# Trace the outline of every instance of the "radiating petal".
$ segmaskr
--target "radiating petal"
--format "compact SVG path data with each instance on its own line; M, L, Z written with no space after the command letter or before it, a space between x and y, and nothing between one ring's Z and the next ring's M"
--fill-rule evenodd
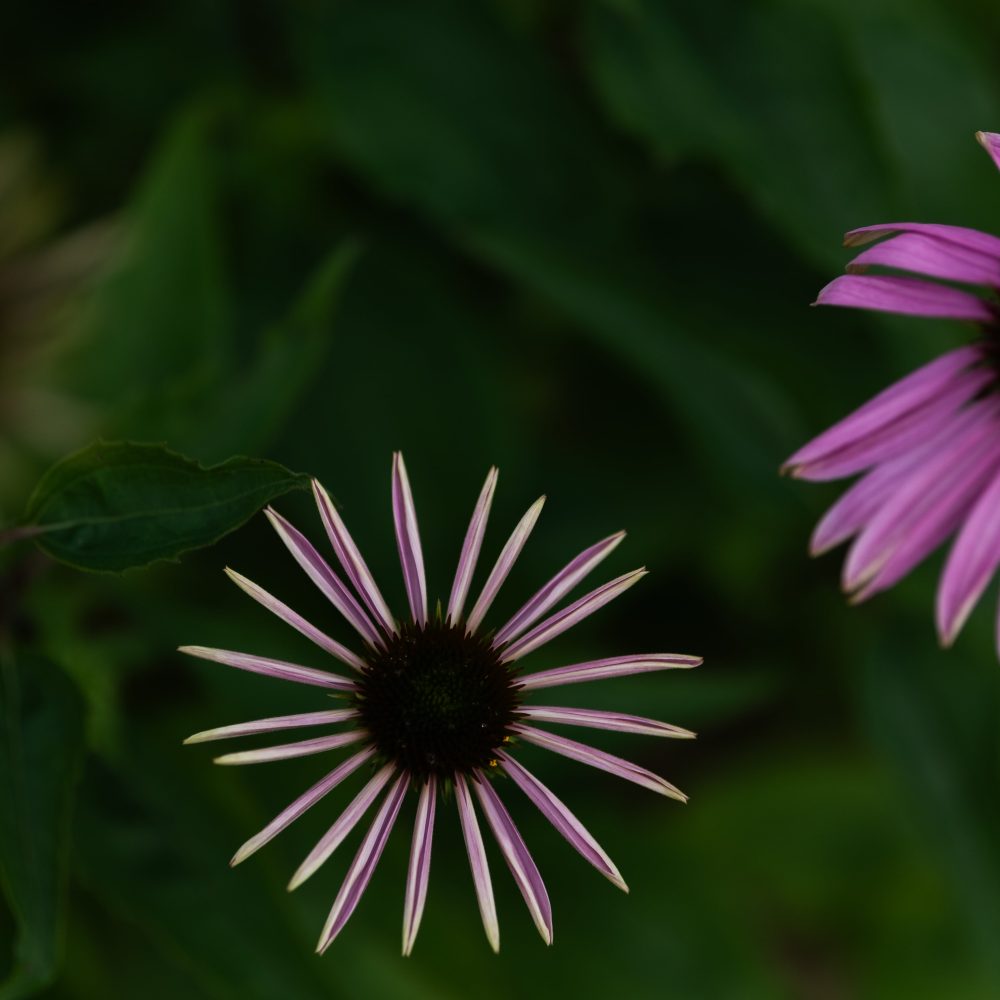
M245 860L271 840L372 757L376 748L368 746L342 763L296 799L259 832L240 847L230 862L230 866L235 866Z
M874 275L843 275L833 280L820 291L815 304L859 308L901 314L954 319L984 323L994 322L997 314L987 301L968 292L944 285L915 278Z
M436 800L436 779L432 774L421 788L414 825L410 862L407 879L404 912L402 954L407 957L412 951L420 925L426 899L431 857Z
M861 246L894 233L918 233L949 241L972 250L1000 257L1000 238L981 231L959 226L943 224L902 222L898 223L879 224L858 228L845 234L844 245L850 247Z
M623 530L591 546L571 561L529 600L496 634L494 641L497 646L511 641L526 630L579 583L605 558L618 546L625 536Z
M514 683L522 690L533 690L670 669L694 668L703 662L701 657L678 654L635 654L590 661L542 671L518 677Z
M353 709L334 709L336 710L318 711L273 717L224 726L196 733L184 740L183 744L192 744L297 728L340 723L358 717L358 712Z
M578 742L521 724L516 724L511 728L525 740L567 757L600 769L664 795L686 803L687 797L674 786L656 774L623 759Z
M370 807L384 787L396 772L395 764L387 764L378 771L366 784L313 848L293 875L288 885L288 890L293 891L315 873L335 851Z
M460 774L456 774L455 779L456 798L461 825L469 859L479 908L486 935L493 952L499 952L499 928L488 862L484 845L468 787L465 778Z
M562 801L541 782L514 759L503 753L497 754L504 766L505 771L557 830L579 854L620 889L628 893L628 888L616 866L584 826Z
M320 937L317 952L323 954L344 927L364 893L384 849L398 814L409 780L403 773L391 789L357 852L334 903Z
M539 933L546 944L551 945L553 938L551 906L543 880L515 824L490 783L483 775L479 774L473 785L488 822L492 830L506 862L520 890Z
M342 733L276 746L247 751L241 751L223 755L214 759L215 764L232 765L260 763L311 755L335 749L355 743L367 738L367 733L362 730L353 730L346 733Z
M312 482L314 496L330 542L348 578L377 624L390 634L396 631L395 621L352 537L347 530L333 502L321 484L315 478Z
M938 632L943 646L951 645L1000 564L1000 469L979 497L966 519L953 545L941 577L937 594L936 615Z
M226 566L225 572L244 592L331 655L357 670L362 670L366 664L360 657L318 629L282 602L254 583Z
M264 512L281 539L299 564L317 587L367 642L373 645L381 645L381 637L363 608L304 535L269 506Z
M891 585L938 545L955 529L1000 461L999 430L993 407L981 409L980 419L947 450L930 458L906 478L865 527L853 544L844 565L843 582L846 591L856 591L855 600L861 600Z
M564 609L546 619L526 634L501 651L501 659L507 663L524 656L573 626L611 601L633 585L648 572L643 568L621 576L589 593Z
M518 707L517 713L534 721L561 724L655 736L679 738L694 738L696 734L686 729L647 718L614 712L579 708L569 708L531 705Z
M293 682L345 691L353 691L357 685L349 679L326 671L274 659L234 651L198 646L180 646L177 650L184 654L216 662L242 670Z
M414 503L402 453L396 452L393 456L392 479L392 502L395 531L406 591L414 623L425 624L428 617L425 572Z
M450 622L455 623L460 621L480 551L498 478L498 468L491 467L477 502L465 537L448 603L447 617Z
M1000 169L1000 136L996 133L982 131L978 131L975 136L979 142L988 153L996 166Z
M992 253L985 253L952 241L918 233L902 233L875 244L853 259L847 268L850 273L859 273L872 266L887 267L904 270L934 278L976 285L1000 286L1000 257Z
M467 627L470 632L476 632L520 553L538 518L546 499L543 495L529 508L516 527L501 552L467 621Z

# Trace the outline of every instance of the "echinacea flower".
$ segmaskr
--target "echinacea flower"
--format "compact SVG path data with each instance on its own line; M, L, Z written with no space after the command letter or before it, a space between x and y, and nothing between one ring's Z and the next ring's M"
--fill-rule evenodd
M821 519L812 536L811 551L817 555L853 538L843 569L842 585L856 603L892 586L954 533L955 537L937 590L936 625L942 645L951 645L1000 563L1000 314L995 296L1000 287L1000 238L971 228L921 223L891 223L860 228L845 234L846 247L871 245L850 262L846 273L821 290L816 303L922 316L949 318L976 324L980 335L976 342L948 352L899 381L796 452L783 468L801 479L828 480L864 473ZM1000 134L977 133L977 138L1000 168ZM869 274L870 267L891 272Z
M281 760L352 746L353 753L295 800L235 853L233 865L245 860L357 770L367 766L372 773L360 791L308 854L288 884L292 890L316 872L381 797L379 809L351 864L321 934L317 949L322 954L339 934L365 891L410 787L418 792L404 905L403 954L412 951L426 900L438 794L453 789L486 935L494 951L499 949L499 931L488 863L475 806L476 800L545 943L552 943L552 912L543 880L492 780L503 773L589 863L619 888L628 891L618 869L570 809L517 759L520 742L539 746L683 802L686 797L664 778L621 758L541 728L539 724L569 725L666 737L692 737L692 732L657 721L615 712L524 704L525 696L550 687L700 664L699 657L673 654L623 655L521 675L520 660L612 600L646 575L644 568L618 577L555 612L548 613L622 542L623 531L596 543L572 560L495 632L483 630L484 619L539 516L545 497L532 504L505 544L468 616L465 608L498 477L495 467L487 476L467 530L445 615L429 609L421 546L412 494L401 454L394 455L392 473L392 511L411 619L397 622L327 492L314 480L315 500L346 583L298 530L270 507L266 515L295 560L360 636L360 653L345 647L255 584L229 569L227 573L245 592L354 672L349 676L244 653L195 646L181 647L182 652L259 674L323 688L344 698L344 707L264 719L201 732L185 741L191 743L308 727L349 726L332 734L220 756L216 763L237 764Z

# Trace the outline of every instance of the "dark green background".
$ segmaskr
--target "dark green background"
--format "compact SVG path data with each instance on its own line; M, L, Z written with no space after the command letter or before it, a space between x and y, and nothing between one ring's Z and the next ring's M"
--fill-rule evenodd
M551 3L416 0L7 5L0 105L0 512L13 522L48 464L99 435L161 441L204 462L239 453L271 458L327 484L396 609L404 605L389 512L390 451L403 448L413 481L433 594L446 598L465 523L488 465L502 467L486 559L539 492L550 501L492 619L496 624L578 549L622 526L630 536L601 571L606 578L645 563L652 574L624 598L530 660L534 667L645 649L703 653L704 668L573 689L552 700L636 711L698 730L697 743L595 734L593 742L660 770L692 796L686 808L531 747L522 758L574 808L620 865L632 895L617 894L512 790L503 791L550 887L557 943L544 948L496 851L492 855L504 947L494 958L481 930L452 802L441 810L427 911L413 958L397 954L412 801L357 914L323 960L311 950L360 833L294 897L283 884L348 795L339 792L235 872L226 863L236 847L325 769L321 758L237 770L212 768L208 750L179 746L196 729L316 704L315 694L179 657L177 644L228 645L320 665L319 654L227 583L224 564L256 579L342 639L349 638L259 516L216 547L127 576L88 576L50 563L26 545L1 551L5 715L28 720L22 772L36 827L0 833L37 848L38 869L6 872L9 898L37 897L18 947L23 971L7 992L56 998L591 997L987 998L1000 994L999 686L989 607L978 611L955 651L937 650L930 615L938 559L860 610L838 596L838 556L807 560L808 531L839 488L782 481L776 468L797 445L894 378L968 335L951 325L807 308L819 287L846 263L839 237L850 226L908 218L1000 229L1000 179L971 133L1000 126L1000 14L976 0L736 0ZM318 543L323 531L305 493L276 504ZM0 904L0 974L14 967L15 913Z

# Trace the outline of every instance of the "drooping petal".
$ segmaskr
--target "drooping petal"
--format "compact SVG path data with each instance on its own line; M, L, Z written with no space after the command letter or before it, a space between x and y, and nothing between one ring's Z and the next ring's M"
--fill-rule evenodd
M953 545L943 572L937 593L936 614L938 633L943 646L951 645L1000 564L1000 469L981 495L966 519Z
M568 708L530 705L517 708L518 714L537 722L543 722L664 737L683 738L694 738L696 734L686 729L647 718L615 712L577 708Z
M977 410L981 418L958 439L950 449L928 459L903 482L869 522L853 544L844 565L843 582L846 591L857 591L855 599L863 599L894 583L953 531L1000 460L1000 450L997 445L998 429L992 406L985 406Z
M447 619L454 624L460 620L471 583L480 551L498 478L498 468L491 467L477 502L465 537L448 603Z
M274 659L228 650L198 646L180 646L177 650L184 654L216 662L242 670L293 682L345 691L353 691L356 687L355 683L349 679L326 671Z
M372 876L386 844L398 814L409 780L406 774L402 774L391 789L357 852L334 903L320 937L317 952L322 954L342 930L359 902Z
M805 445L789 458L782 470L797 476L809 477L810 472L840 454L913 413L922 411L928 404L954 385L957 378L969 368L982 360L982 352L975 347L967 346L944 354L893 384Z
M684 669L696 667L704 661L700 657L677 654L638 654L620 656L585 662L538 672L519 677L514 683L522 690L533 690L670 669Z
M946 239L919 233L902 233L875 244L853 259L848 266L848 272L859 273L871 266L887 267L904 270L934 278L976 285L1000 286L1000 258L995 254L983 252Z
M225 572L244 592L331 655L357 670L364 669L364 660L311 624L286 605L253 582L227 567Z
M551 945L553 938L551 906L545 886L535 863L512 819L488 780L480 773L473 785L488 822L492 830L506 862L522 894L536 927L546 944Z
M430 867L436 800L436 779L432 774L421 788L414 825L410 862L407 879L404 912L402 952L404 956L410 955L416 939L425 905Z
M524 546L540 514L546 498L542 496L532 505L521 519L502 550L467 621L467 628L471 633L477 630Z
M686 803L687 797L669 782L654 773L616 756L578 742L521 724L517 724L512 727L524 740L567 757L600 769L664 795Z
M943 224L903 222L897 223L879 224L858 228L845 234L844 245L848 247L862 246L894 233L917 233L932 236L983 253L1000 257L1000 238L991 234L965 227Z
M584 826L562 801L531 773L511 757L501 752L497 755L503 763L505 771L557 830L581 856L620 889L628 893L628 888L616 866Z
M622 530L588 548L564 567L521 608L497 633L494 642L498 645L511 641L526 630L579 583L622 542L626 534Z
M346 733L342 733L276 746L247 751L241 751L223 755L214 759L215 764L234 765L260 763L311 755L343 747L367 738L367 734L362 730L353 730Z
M367 642L373 645L381 645L381 637L363 608L304 535L269 506L264 512L281 539L299 564L317 587Z
M335 709L273 717L220 727L196 733L183 740L184 745L213 741L282 730L340 723L357 717L358 713L353 709Z
M977 140L988 153L996 166L1000 169L1000 136L996 133L981 131L977 131L976 136Z
M875 275L842 275L821 289L815 304L859 308L908 315L945 318L983 323L993 322L996 318L995 310L987 301L968 292L944 285L915 278Z
M353 829L378 796L384 787L397 771L393 764L387 764L378 771L366 784L313 848L293 875L288 885L288 891L293 891L315 873L329 858Z
M314 496L326 531L336 555L355 590L361 598L376 623L388 633L394 633L396 629L394 618L379 590L369 569L342 520L333 502L321 484L315 478L312 482Z
M573 626L611 601L633 585L648 572L643 568L621 576L589 593L564 609L546 619L526 634L501 651L501 659L505 662L510 662L524 656Z
M413 619L417 624L425 624L428 617L425 572L414 503L402 453L396 452L393 457L392 480L392 502L395 530L405 586Z
M296 799L259 832L240 847L230 862L230 866L235 866L245 860L262 847L293 822L374 755L375 747L368 746L342 763Z
M483 841L470 794L465 778L460 774L456 774L455 779L456 798L463 835L467 850L479 908L484 928L489 944L494 952L499 952L499 928L488 862Z

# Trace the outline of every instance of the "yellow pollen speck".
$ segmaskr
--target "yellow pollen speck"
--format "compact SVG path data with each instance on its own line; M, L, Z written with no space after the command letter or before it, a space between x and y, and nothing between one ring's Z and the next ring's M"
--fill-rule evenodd
M496 759L490 759L487 765L491 768L496 768L498 765L498 760Z

